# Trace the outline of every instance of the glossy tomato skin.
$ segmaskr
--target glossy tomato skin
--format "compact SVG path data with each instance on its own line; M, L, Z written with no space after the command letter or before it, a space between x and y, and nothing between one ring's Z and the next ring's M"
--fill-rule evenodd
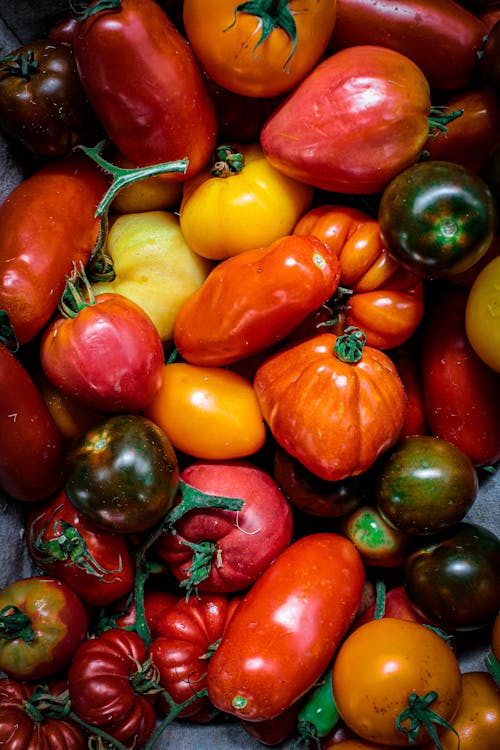
M104 530L125 534L143 531L159 521L171 506L178 486L178 462L170 441L159 427L142 415L116 415L84 433L67 454L65 469L65 490L71 502L94 523Z
M418 163L401 172L386 186L380 201L378 216L382 237L390 254L405 267L425 277L450 277L471 267L484 255L493 240L498 220L497 209L493 196L486 183L473 171L454 163L436 160Z
M0 207L0 306L7 314L19 344L23 344L33 339L41 330L55 311L74 263L86 265L94 248L99 232L99 221L94 215L98 204L106 191L107 180L95 165L85 158L76 156L51 161L12 190Z
M493 621L500 608L500 540L493 532L479 525L463 521L451 529L418 545L414 551L409 553L404 563L404 577L407 594L414 607L429 621L447 631L477 629Z
M496 317L500 308L500 256L491 260L480 272L473 283L468 295L465 316L465 322L467 338L477 354L483 362L496 372L500 374L500 326Z
M5 586L0 592L0 608L2 612L3 628L6 633L14 616L19 617L26 625L26 630L20 632L16 627L10 637L2 635L0 639L0 669L13 679L26 680L39 680L54 675L68 664L78 646L86 636L87 618L83 605L79 597L66 583L50 576L34 576L29 578L19 579Z
M487 28L483 22L471 12L452 0L404 0L396 5L390 0L378 0L369 4L362 0L337 0L337 18L330 45L334 50L361 44L375 44L388 47L408 56L421 68L432 87L455 90L460 89L470 83L478 67L478 53L481 49ZM434 54L428 54L431 48Z
M151 319L138 304L120 294L104 293L96 296L95 301L79 310L75 317L58 316L47 326L42 335L40 353L41 364L48 378L64 393L92 409L105 413L125 412L129 413L141 411L151 401L161 386L164 363L164 352L159 332Z
M221 710L246 720L259 721L272 719L298 700L324 672L357 611L363 591L364 571L360 557L352 543L337 534L319 533L305 536L290 545L260 577L243 599L231 620L218 648L209 663L207 674L207 687L210 700Z
M69 692L73 710L80 719L103 730L122 743L136 743L139 747L145 744L154 730L156 723L156 717L153 705L154 696L146 693L142 694L131 678L140 671L147 658L147 651L143 641L136 632L117 629L111 629L92 639L86 641L80 645L73 657L68 674Z
M380 192L394 176L417 161L428 134L430 105L429 86L421 70L407 57L387 48L362 44L342 50L328 58L314 69L267 120L261 132L261 145L271 164L288 175L322 190L353 194L366 194Z
M316 237L286 235L265 247L247 250L218 264L198 290L186 300L179 311L174 326L174 342L181 356L192 364L206 366L227 365L260 352L283 340L306 316L329 298L337 288L340 277L340 268L337 257Z
M25 502L30 502L40 500L55 492L62 482L63 454L61 435L39 391L30 375L16 356L0 342L0 412L1 416L0 443L0 488L14 499Z
M92 107L110 139L122 154L138 167L189 157L186 174L172 173L166 179L178 181L199 171L208 160L215 144L217 123L215 109L200 68L188 44L159 5L152 0L124 0L115 9L98 12L77 24L73 38L76 64L83 87Z
M497 416L500 411L500 376L486 365L476 354L467 338L465 316L468 296L465 290L449 289L440 294L429 307L424 326L421 355L421 368L426 418L432 434L453 443L467 455L476 466L494 464L500 457L500 424Z
M297 0L275 3L274 11L267 3L268 10L262 14L258 13L257 3L243 3L236 8L232 0L221 0L213 6L207 15L204 0L187 0L183 5L183 18L186 34L200 63L215 82L239 94L257 98L275 96L289 91L296 86L317 63L327 46L336 19L336 0L321 0L303 5ZM270 33L264 33L264 29L270 29Z
M401 437L413 435L428 435L428 428L426 420L423 394L422 377L420 370L419 351L416 346L404 345L391 351L390 356L402 381L407 399L407 406L404 424L401 433Z
M115 601L132 590L134 582L134 568L128 540L122 535L105 532L97 527L69 501L66 492L62 489L51 499L32 509L27 518L27 542L32 559L43 571L68 583L79 595L82 600L94 606L104 606Z

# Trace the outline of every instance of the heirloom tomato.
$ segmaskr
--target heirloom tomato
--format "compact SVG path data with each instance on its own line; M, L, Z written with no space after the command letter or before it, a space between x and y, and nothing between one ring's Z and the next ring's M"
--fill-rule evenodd
M378 567L399 567L403 563L407 549L408 541L408 535L388 523L379 510L371 505L362 505L349 513L339 518L334 526L335 530L347 537L357 548L365 564Z
M462 688L460 668L455 654L442 637L421 623L386 617L367 622L353 631L341 645L333 665L333 695L341 718L357 735L366 740L394 746L420 745L429 739L429 724L433 723L432 712L446 722L452 722L460 706ZM439 723L431 728L439 734L442 729Z
M417 346L413 346L414 340L411 345L404 345L391 351L390 356L395 365L403 384L407 400L407 404L405 420L401 433L401 437L413 435L424 435L429 433L426 421L422 382L422 376L420 371L419 352Z
M312 473L325 480L334 481L362 473L371 467L377 457L395 443L402 429L406 405L404 389L393 363L382 351L365 345L363 333L358 329L346 329L344 335L322 334L277 353L265 360L255 374L254 387L262 413L277 443L298 460Z
M429 133L429 119L431 106L429 86L422 72L407 56L383 47L363 45L341 50L318 65L270 116L261 131L261 146L271 164L289 176L323 190L353 194L366 194L379 192L399 173L418 160Z
M488 263L480 272L473 283L468 295L465 313L465 323L467 337L475 352L483 362L496 372L500 374L500 255Z
M200 367L180 362L173 362L165 366L162 385L150 404L144 409L144 414L165 432L175 449L194 457L206 460L224 460L238 458L255 453L264 445L266 435L265 426L251 382L243 376L224 368L212 367Z
M151 663L147 658L147 651L144 643L137 633L120 629L109 629L96 637L87 640L79 646L72 658L68 676L70 698L73 712L83 721L104 731L120 742L132 746L142 747L152 735L156 725L156 716L153 704L155 699L155 685Z
M174 342L181 356L194 365L215 366L227 365L261 352L283 340L308 314L316 309L334 293L339 283L340 267L337 256L317 237L289 235L277 240L268 246L244 251L219 263L198 290L188 298L180 308L174 327Z
M0 590L0 670L12 678L22 680L39 680L56 674L69 663L77 647L86 638L87 624L87 616L81 600L71 587L59 579L41 575L16 580Z
M292 536L292 515L290 506L271 476L261 469L248 462L241 461L225 462L218 461L210 463L191 463L180 473L181 489L177 504L189 502L188 498L194 488L196 495L203 493L208 504L202 508L194 507L175 523L175 533L163 532L156 542L156 551L165 560L182 587L191 590L225 593L248 588L268 566L290 543ZM241 499L242 507L236 511L210 505L211 496Z
M81 435L68 452L65 467L65 489L70 501L94 523L104 530L120 533L130 533L144 531L161 519L171 506L178 486L178 468L177 459L169 439L157 425L141 415L115 415Z
M360 556L350 541L338 535L329 533L316 533L302 537L288 546L262 574L243 598L230 621L208 666L207 681L208 697L219 710L252 721L262 721L274 718L302 697L325 672L342 638L353 620L361 601L364 581L364 569Z
M494 237L498 220L496 203L485 181L471 170L451 162L433 160L412 165L392 179L386 187L380 201L378 218L383 240L390 255L407 268L425 277L445 276L450 278L474 265L488 249Z
M259 143L242 145L238 144L224 145L217 148L213 156L213 163L183 184L183 194L180 209L180 228L189 247L203 257L220 260L257 247L264 247L290 233L298 219L311 204L313 193L312 188L288 177L274 168L265 157Z
M202 73L190 46L158 3L153 0L112 0L102 7L91 5L83 14L75 28L73 42L76 64L85 93L96 115L114 146L134 165L143 166L186 158L190 160L185 174L174 173L164 176L166 180L179 181L198 172L208 160L215 145L217 124L215 108Z
M383 349L392 348L405 342L417 328L423 313L422 282L419 277L405 269L390 257L381 239L378 223L362 211L353 208L336 205L322 205L312 209L302 216L294 228L294 235L314 235L324 242L338 257L341 269L340 290L344 293L337 299L331 300L334 314L338 314L343 326L358 326L365 334L368 345Z
M110 208L114 213L127 214L172 209L179 203L182 193L182 183L167 182L160 173L159 175L147 177L124 187L116 194L111 203ZM114 152L112 159L113 164L121 168L131 169L135 166L119 152Z
M208 7L203 0L186 0L183 4L183 22L187 37L200 63L214 81L228 89L244 95L256 97L270 97L290 91L312 70L326 49L336 19L336 0L318 0L304 3L300 0L280 0L273 2L266 0L237 3L232 0L219 0Z

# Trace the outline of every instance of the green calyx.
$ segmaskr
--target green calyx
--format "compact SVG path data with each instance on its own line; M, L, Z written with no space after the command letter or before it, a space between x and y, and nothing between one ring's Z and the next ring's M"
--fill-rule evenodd
M436 137L439 133L447 131L447 125L462 115L464 111L463 109L453 110L450 111L448 107L435 105L431 108L428 121L429 123L429 137Z
M102 11L109 10L116 10L120 8L121 4L121 0L99 0L89 6L85 6L80 10L70 2L70 5L73 15L78 21L83 22L88 18Z
M13 76L18 77L27 82L37 73L40 64L35 60L34 51L29 49L26 53L21 53L7 56L0 61L0 73Z
M74 264L72 273L66 277L66 285L62 296L59 303L59 309L63 316L67 318L75 318L82 309L95 304L95 297L90 283L85 272L84 266L81 262L78 266Z
M36 636L32 629L30 618L24 612L14 605L7 605L0 610L0 639L15 640L19 638L28 644L32 642Z
M221 145L216 148L212 157L212 166L210 169L210 174L215 177L220 177L224 178L241 172L245 163L245 159L243 154L238 152L233 146Z
M289 4L287 0L250 0L239 4L235 7L233 23L223 31L228 30L234 26L236 22L238 13L245 13L253 15L261 20L261 35L253 50L254 56L257 49L270 35L275 29L280 28L288 35L292 42L292 49L284 65L286 67L296 50L297 44L297 31L295 21L289 8Z
M334 354L342 362L354 364L361 360L366 339L366 335L358 328L354 326L349 326L340 337L338 336L334 346Z
M408 705L396 719L396 728L407 736L409 744L415 744L422 728L425 728L435 746L436 750L444 750L437 733L436 724L451 731L459 738L458 734L454 727L446 720L430 708L431 704L435 701L438 696L437 692L432 691L422 696L418 696L415 692L410 694L408 700Z

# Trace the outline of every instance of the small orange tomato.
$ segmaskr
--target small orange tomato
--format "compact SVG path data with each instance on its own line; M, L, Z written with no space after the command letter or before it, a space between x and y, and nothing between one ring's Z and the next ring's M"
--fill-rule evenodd
M261 448L265 440L265 427L252 384L246 378L232 371L216 367L203 367L179 362L165 365L162 387L143 413L166 433L175 449L179 450L191 456L207 460L223 460L243 457L253 454Z

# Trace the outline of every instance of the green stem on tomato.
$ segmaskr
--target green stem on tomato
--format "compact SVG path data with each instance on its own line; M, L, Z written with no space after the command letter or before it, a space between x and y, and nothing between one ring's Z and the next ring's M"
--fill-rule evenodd
M167 726L187 707L197 699L207 696L207 690L205 689L193 693L193 696L183 703L179 704L175 703L171 697L166 691L163 691L159 694L166 700L170 707L170 710L168 714L159 724L143 749L144 750L151 750Z
M437 691L432 691L420 697L414 692L409 695L408 704L407 708L402 711L396 719L396 728L407 736L408 744L415 744L422 728L425 728L437 750L443 750L435 725L439 725L453 732L457 736L460 745L459 735L454 727L445 719L435 712L430 708L431 704L435 701L438 696ZM404 725L406 721L408 725Z
M20 609L13 605L6 605L0 611L0 638L8 640L14 640L21 639L28 644L32 642L36 636L31 626L31 619Z
M98 0L94 4L81 10L78 10L70 3L73 15L78 21L82 22L93 15L105 10L116 10L120 8L121 4L121 0Z
M340 361L353 364L361 360L364 346L366 341L366 335L358 328L354 326L349 326L340 337L339 335L334 346L334 354Z
M286 33L292 42L292 49L284 64L283 69L285 69L296 50L297 44L297 30L295 21L292 13L290 10L288 0L247 0L247 2L240 3L235 7L233 22L226 28L222 31L227 31L235 25L238 13L245 13L253 15L261 20L261 35L253 49L254 56L257 49L271 34L276 29L280 29Z

